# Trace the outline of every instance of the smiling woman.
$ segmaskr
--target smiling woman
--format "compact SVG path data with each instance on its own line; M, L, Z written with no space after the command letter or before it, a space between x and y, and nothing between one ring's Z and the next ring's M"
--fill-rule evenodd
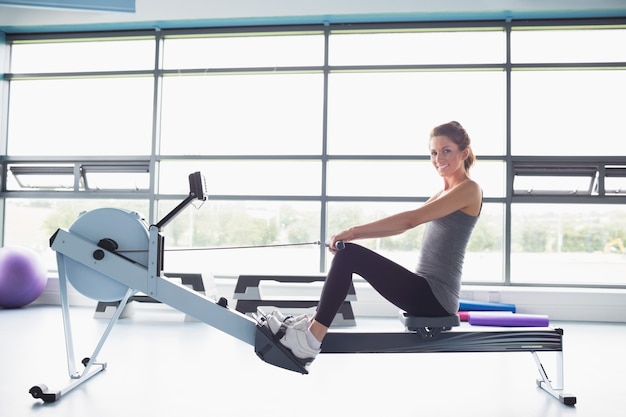
M431 131L430 148L431 161L435 167L442 176L450 175L450 172L456 172L460 170L462 165L464 175L468 177L470 169L474 163L475 159L471 146L471 142L469 136L463 127L457 121L453 121L436 127Z
M432 130L430 142L433 164L443 179L443 190L418 207L382 218L375 221L353 226L338 232L331 237L329 248L334 257L325 280L315 314L310 320L301 317L290 320L276 310L267 320L277 339L297 357L308 363L313 360L320 351L320 347L339 309L346 297L355 274L363 278L385 299L409 315L420 317L441 317L453 315L458 311L463 263L470 236L475 226L482 207L482 191L479 185L470 179L468 170L475 158L471 152L469 136L458 122L454 121L437 126ZM358 240L382 238L399 235L424 224L423 245L417 257L418 263L414 272L372 250L353 242Z

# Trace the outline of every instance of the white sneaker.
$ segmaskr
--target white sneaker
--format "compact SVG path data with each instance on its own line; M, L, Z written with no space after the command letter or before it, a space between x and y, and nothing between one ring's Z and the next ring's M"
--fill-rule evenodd
M276 316L272 315L267 316L267 322L271 331L279 340L281 344L287 348L298 358L309 361L314 359L321 350L311 348L308 342L306 334L309 325L307 320L300 320L289 325L281 323Z
M289 326L297 322L302 320L306 320L308 323L308 316L305 314L300 315L296 316L289 315L285 316L281 311L277 310L273 310L267 317L272 316L276 317L280 322L285 324L285 325Z

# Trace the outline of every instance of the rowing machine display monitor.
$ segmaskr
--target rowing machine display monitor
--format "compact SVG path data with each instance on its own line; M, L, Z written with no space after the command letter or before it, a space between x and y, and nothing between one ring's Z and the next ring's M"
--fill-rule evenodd
M194 196L198 200L202 200L202 201L206 200L206 183L205 179L200 172L195 172L189 175L190 196Z
M155 225L159 230L165 226L179 214L186 207L195 200L206 201L206 186L204 178L200 172L195 172L189 175L189 184L190 188L189 195L176 207Z

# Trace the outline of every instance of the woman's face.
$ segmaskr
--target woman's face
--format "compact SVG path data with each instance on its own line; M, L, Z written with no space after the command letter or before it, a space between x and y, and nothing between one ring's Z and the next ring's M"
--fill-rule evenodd
M444 177L454 175L460 173L465 174L464 165L464 161L468 155L468 150L461 151L458 146L450 139L446 136L435 136L430 139L430 152L431 162L440 175Z

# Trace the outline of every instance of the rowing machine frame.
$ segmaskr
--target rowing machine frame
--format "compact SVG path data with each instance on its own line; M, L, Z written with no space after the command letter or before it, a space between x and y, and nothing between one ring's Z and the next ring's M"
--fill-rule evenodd
M164 239L160 230L194 200L206 200L203 182L200 172L189 175L190 191L188 197L158 223L149 227L148 264L142 265L118 253L112 248L107 249L95 242L64 229L58 229L50 239L50 246L56 253L68 368L71 383L61 390L53 391L43 384L33 386L29 392L34 398L53 403L107 368L107 363L98 361L99 354L128 301L134 294L143 293L153 298L253 346L258 357L270 364L304 374L308 374L308 363L297 358L277 340L262 317L253 318L232 309L163 276ZM321 352L326 354L367 353L480 352L531 352L541 375L537 382L538 386L566 405L575 405L576 397L563 391L563 329L545 328L538 329L516 328L482 331L466 331L426 325L422 328L397 332L362 333L349 331L341 332L331 331L325 336ZM68 258L126 286L127 290L90 356L82 360L83 371L79 372L76 365L68 295L68 278L66 264ZM556 354L556 381L550 380L539 357L538 352L552 352Z

